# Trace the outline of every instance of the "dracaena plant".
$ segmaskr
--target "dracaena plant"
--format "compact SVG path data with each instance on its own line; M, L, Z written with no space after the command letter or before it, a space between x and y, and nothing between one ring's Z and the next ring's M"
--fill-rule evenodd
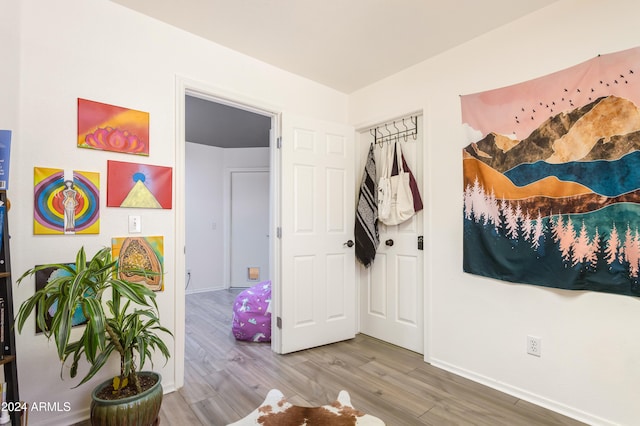
M136 373L152 355L152 351L159 350L167 362L170 356L169 349L158 333L164 333L172 337L171 332L160 324L155 293L142 284L117 278L117 261L112 259L110 248L102 248L88 261L83 247L76 254L75 265L63 264L40 265L28 270L17 280L18 284L24 279L43 269L54 268L65 271L51 280L21 305L15 318L19 333L36 307L36 322L47 338L55 340L57 351L63 366L71 358L70 377L76 377L80 360L85 358L90 365L89 371L76 387L90 380L105 364L114 351L120 356L120 374L114 378L114 388L122 387L127 382L134 385L137 393L141 392L140 382ZM83 333L76 341L71 338L72 322L75 310L80 307L87 321ZM46 317L52 306L56 308L48 322ZM137 274L151 274L147 271L128 270Z

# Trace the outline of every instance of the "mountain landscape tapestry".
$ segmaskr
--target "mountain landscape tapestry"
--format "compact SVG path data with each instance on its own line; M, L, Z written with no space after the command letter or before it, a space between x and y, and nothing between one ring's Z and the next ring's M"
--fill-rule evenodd
M506 281L572 290L586 290L636 296L640 294L640 47L597 57L562 71L516 85L461 97L462 119L468 138L463 154L464 194L464 271Z

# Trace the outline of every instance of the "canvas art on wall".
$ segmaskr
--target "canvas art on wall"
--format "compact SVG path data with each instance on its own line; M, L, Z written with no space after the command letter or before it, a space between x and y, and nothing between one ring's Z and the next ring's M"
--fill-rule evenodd
M122 207L168 209L172 209L172 168L168 167L113 161L109 160L107 178L107 207Z
M100 229L99 212L99 172L73 171L68 173L69 178L65 178L65 171L61 169L34 167L34 234L98 234Z
M149 156L149 113L78 98L78 147Z
M51 267L40 270L35 273L35 277L36 291L38 291L45 287L49 282L57 278L71 275L63 269L60 269ZM82 309L79 305L73 313L72 322L72 326L78 326L86 323L87 320L83 313ZM57 304L53 304L49 309L45 316L45 322L49 327L51 324L53 314L57 311ZM43 330L39 327L36 320L36 333L42 333ZM75 270L75 263L69 263L65 264L71 267ZM36 317L38 314L39 305L36 305Z
M506 281L575 290L586 290L640 296L640 47L600 56L565 70L517 85L461 97L463 123L469 137L463 152L464 191L464 271Z
M122 237L112 238L112 257L118 261L118 278L130 281L144 284L153 291L163 291L164 287L163 272L163 255L164 249L162 236L151 236L149 237ZM147 274L132 272L130 270L146 271Z

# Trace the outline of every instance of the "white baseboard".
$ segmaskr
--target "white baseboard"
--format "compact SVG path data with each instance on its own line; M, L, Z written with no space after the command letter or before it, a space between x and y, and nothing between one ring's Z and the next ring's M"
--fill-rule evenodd
M615 426L618 424L591 414L527 391L495 380L458 367L454 365L435 359L431 359L430 364L434 366L450 372L459 376L463 377L518 398L561 414L593 426Z

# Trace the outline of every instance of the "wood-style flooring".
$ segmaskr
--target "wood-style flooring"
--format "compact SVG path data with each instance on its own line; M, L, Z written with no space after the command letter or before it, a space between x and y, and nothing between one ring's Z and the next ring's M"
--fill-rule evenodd
M343 389L349 392L354 407L384 420L388 426L415 425L510 425L578 425L582 423L424 363L423 356L363 335L358 335L352 340L286 355L273 354L269 344L236 342L231 333L232 305L238 290L223 290L214 292L186 295L186 312L185 385L178 391L165 395L161 411L161 426L177 425L206 426L226 425L242 418L261 404L270 388L278 388L294 405L309 406L323 405L335 400L339 391Z

